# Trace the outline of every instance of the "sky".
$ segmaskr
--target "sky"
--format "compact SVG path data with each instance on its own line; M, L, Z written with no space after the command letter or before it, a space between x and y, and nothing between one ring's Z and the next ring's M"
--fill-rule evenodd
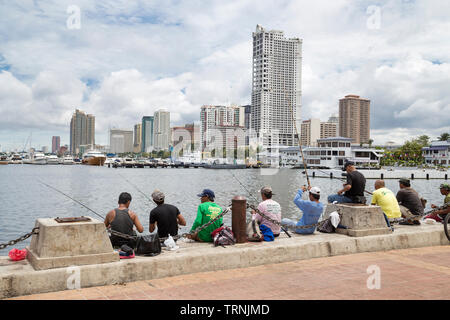
M96 144L108 144L108 128L130 129L146 115L153 115L154 111L164 108L171 112L171 125L180 125L199 121L200 107L206 104L251 104L252 35L258 23L268 30L282 30L287 38L302 38L302 119L319 118L325 122L330 115L338 113L338 101L346 95L355 94L371 100L371 137L376 145L393 141L396 145L425 133L433 139L450 130L450 1L416 0L357 1L353 0L277 1L154 0L150 1L117 0L111 1L37 1L25 0L18 2L0 0L0 150L22 150L31 137L33 147L51 146L51 136L61 136L61 144L70 144L69 133L71 115L76 108L96 116Z

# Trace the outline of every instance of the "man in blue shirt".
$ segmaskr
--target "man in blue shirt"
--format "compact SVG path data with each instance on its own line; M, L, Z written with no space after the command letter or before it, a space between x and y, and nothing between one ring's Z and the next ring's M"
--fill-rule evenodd
M282 225L293 227L298 226L304 226L317 224L323 210L323 204L319 203L320 197L320 189L317 187L308 187L309 193L309 200L302 200L302 194L307 190L305 186L303 186L299 189L294 201L297 206L303 213L302 218L296 223L292 220L287 218L283 218L281 222ZM314 233L316 226L305 229L296 229L295 232L301 234L310 234Z

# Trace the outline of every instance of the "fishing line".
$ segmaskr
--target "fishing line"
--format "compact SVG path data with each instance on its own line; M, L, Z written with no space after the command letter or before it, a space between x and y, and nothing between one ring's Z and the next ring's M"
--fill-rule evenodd
M71 197L65 193L52 186L47 184L41 180L39 179L37 179L40 183L57 192L63 195L72 200L78 204L82 206L93 213L100 217L104 220L105 219L104 217L88 207L79 201Z

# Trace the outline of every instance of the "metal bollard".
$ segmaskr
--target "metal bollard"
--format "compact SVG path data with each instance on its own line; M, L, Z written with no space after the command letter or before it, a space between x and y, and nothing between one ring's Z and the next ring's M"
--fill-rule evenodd
M381 172L381 178L379 179L383 180L384 176L383 172L382 174Z
M314 179L315 177L315 172L313 170L312 175Z
M330 179L333 179L333 174L334 173L330 172Z
M427 172L426 176L426 180L429 180L429 174Z
M232 200L232 230L234 234L236 239L236 243L247 243L246 226L246 198L242 196L235 196Z
M445 174L445 180L449 179L448 178L448 176L449 175Z
M414 174L411 174L411 179L414 180Z

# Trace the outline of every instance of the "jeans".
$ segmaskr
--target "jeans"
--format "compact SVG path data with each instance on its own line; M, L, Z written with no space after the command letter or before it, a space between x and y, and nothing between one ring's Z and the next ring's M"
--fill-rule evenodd
M281 221L281 224L282 226L295 227L297 226L297 222L293 220L287 218L283 218ZM308 229L297 229L296 228L295 233L302 234L310 234L314 233L315 227L312 227Z
M328 196L328 203L335 203L333 202L337 201L337 203L351 203L353 202L352 199L349 198L345 196L336 194L334 195L332 195Z

